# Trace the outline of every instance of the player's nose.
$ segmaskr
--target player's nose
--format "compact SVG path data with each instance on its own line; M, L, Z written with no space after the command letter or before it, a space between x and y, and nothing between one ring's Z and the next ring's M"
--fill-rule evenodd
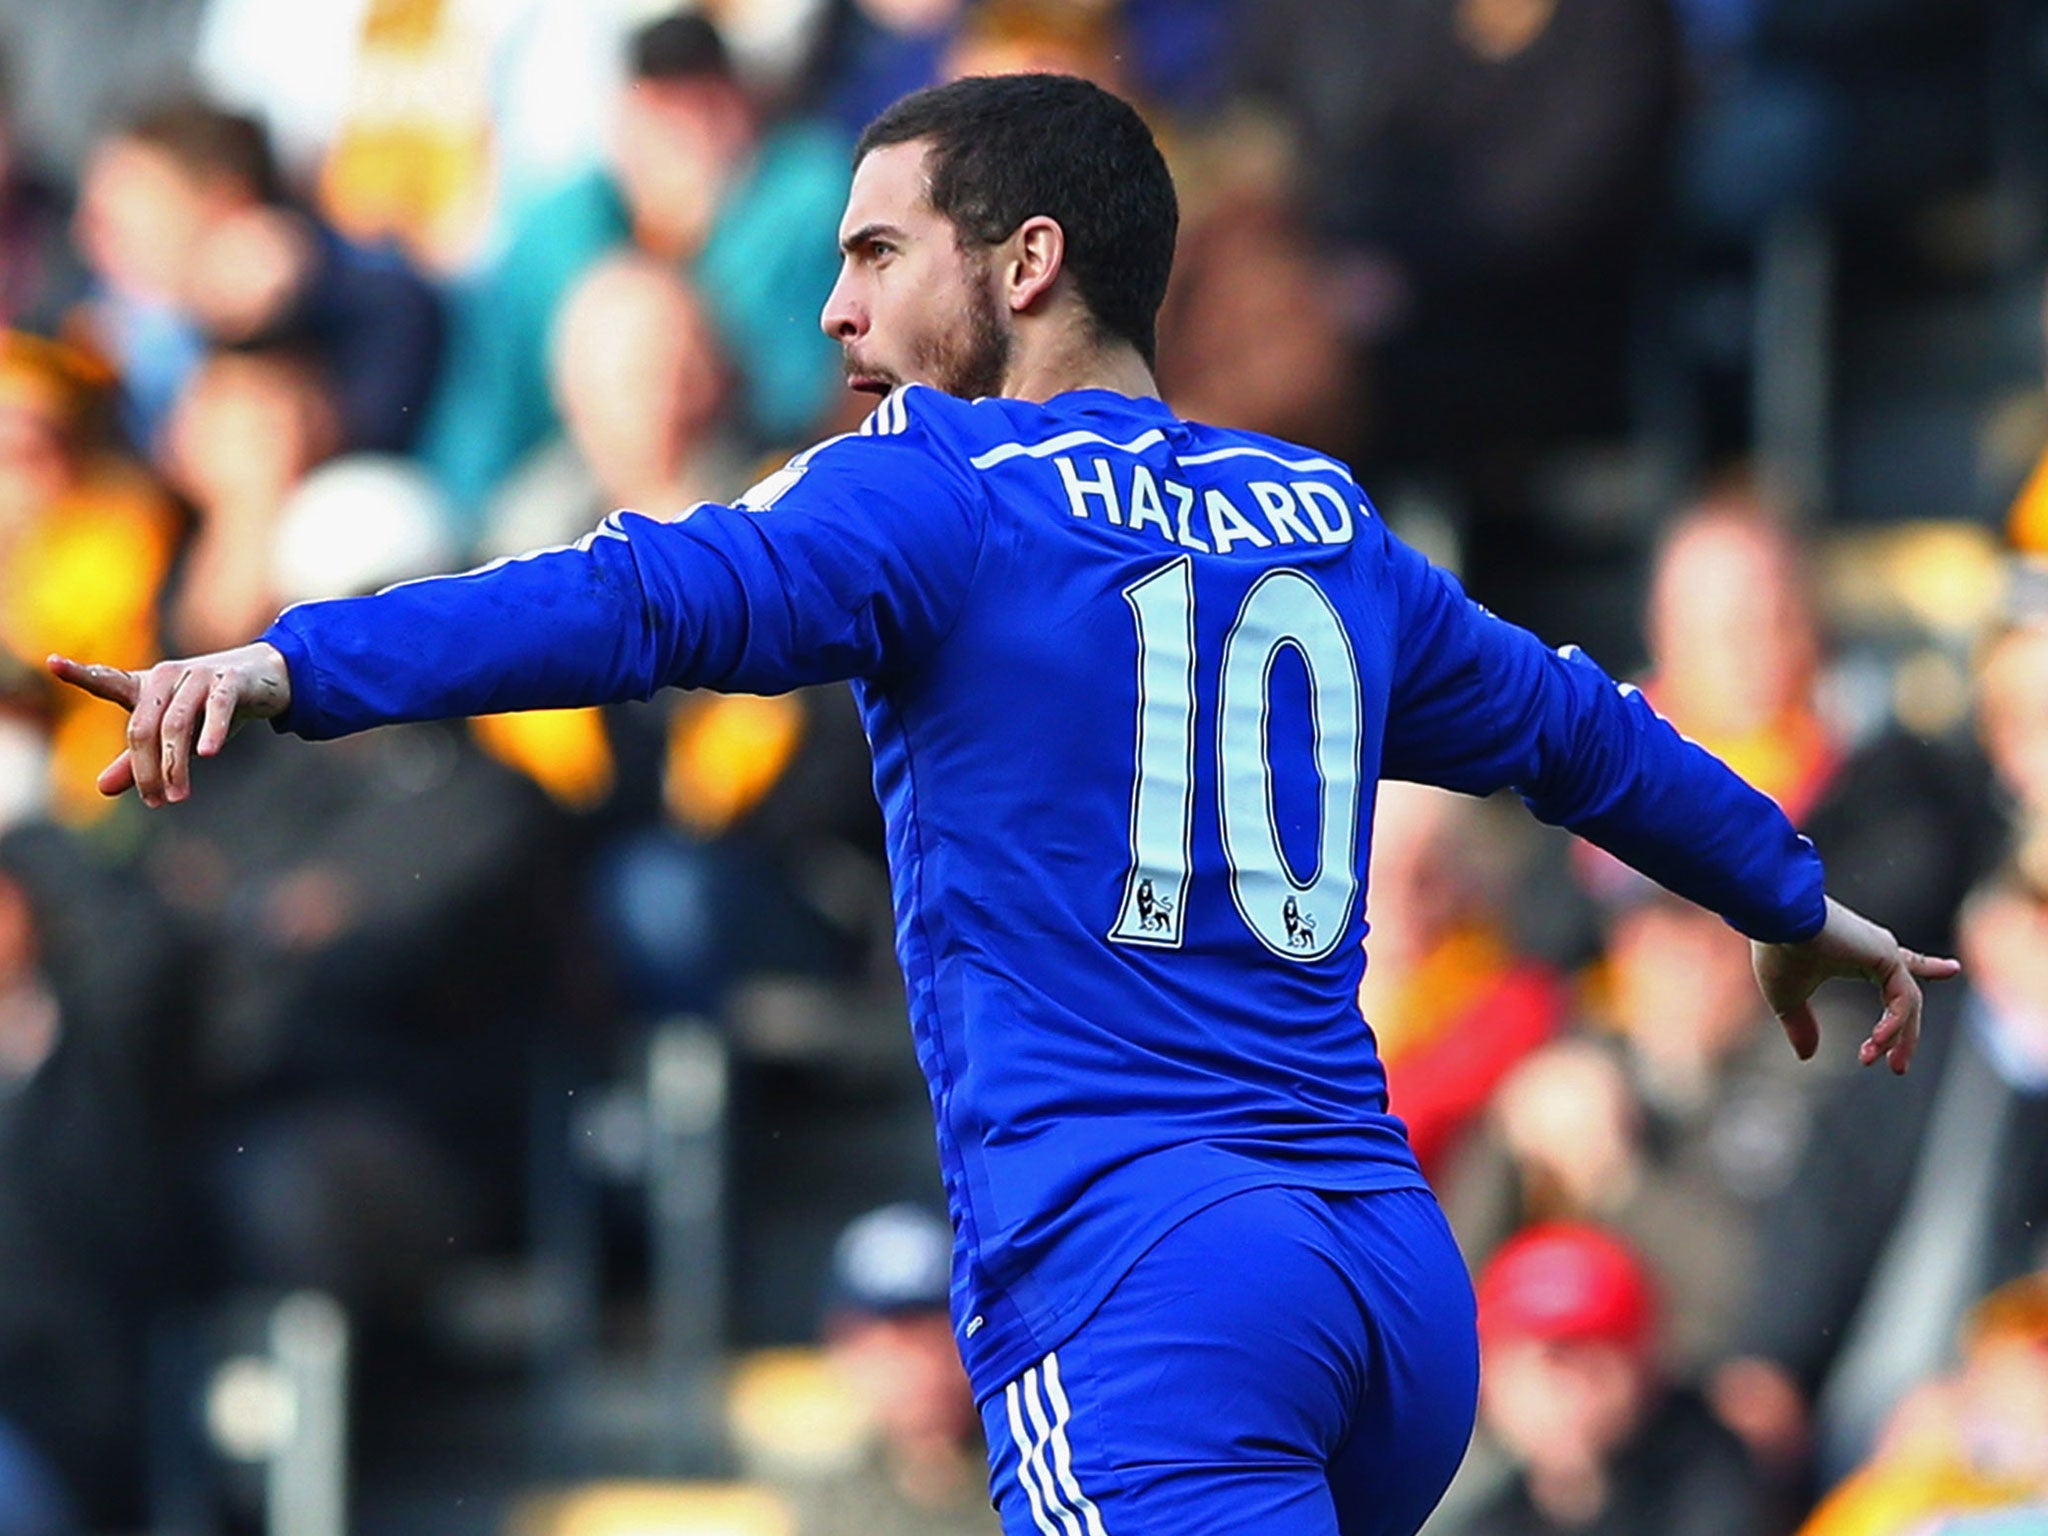
M842 343L859 338L866 331L866 318L864 308L856 303L843 271L826 302L820 317L821 328L827 336Z

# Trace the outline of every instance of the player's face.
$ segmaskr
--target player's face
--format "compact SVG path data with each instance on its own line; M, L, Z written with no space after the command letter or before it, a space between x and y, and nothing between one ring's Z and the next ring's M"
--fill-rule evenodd
M907 382L922 382L964 399L1000 393L1014 345L1007 314L996 295L989 252L976 247L963 248L954 225L928 202L924 142L915 141L872 150L857 167L840 233L843 267L820 320L825 332L842 345L848 382L854 389L879 394Z

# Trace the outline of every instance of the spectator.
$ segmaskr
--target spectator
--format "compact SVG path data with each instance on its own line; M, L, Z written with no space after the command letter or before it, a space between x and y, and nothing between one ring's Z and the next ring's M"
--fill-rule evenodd
M340 424L323 374L298 353L280 350L220 351L210 356L181 399L170 424L165 453L174 483L197 514L197 525L183 556L164 621L171 636L182 643L203 644L263 619L300 593L369 590L392 581L448 571L459 562L451 516L421 472L396 456L336 453Z
M691 284L666 263L627 249L603 260L578 281L558 317L551 352L551 382L565 434L531 454L499 495L487 525L482 549L490 556L512 554L581 537L608 512L623 507L672 518L700 500L728 500L743 488L747 470L730 433L731 370L703 299Z
M48 809L75 823L97 819L111 808L89 789L98 769L122 751L126 732L110 711L78 708L41 687L34 674L43 656L79 643L108 647L111 653L141 659L157 647L158 601L182 533L170 501L145 471L112 446L112 380L103 367L76 349L17 332L0 333L0 655L11 659L12 703L35 718L48 753L47 772L19 785L15 816Z
M634 825L600 856L595 872L598 936L614 967L628 1008L646 1018L681 1012L719 1017L735 982L766 975L859 985L872 982L885 955L888 902L880 819L870 788L869 749L848 689L825 685L775 697L691 695L662 717L630 712L607 721L619 758L633 758L651 724L658 734L660 824ZM486 739L499 749L503 741L493 729Z
M1715 917L1637 878L1604 912L1605 956L1582 1033L1537 1052L1501 1084L1485 1134L1473 1138L1444 1181L1444 1195L1468 1254L1483 1256L1526 1220L1563 1217L1601 1221L1631 1242L1665 1279L1664 1365L1683 1383L1696 1383L1733 1348L1755 1285L1758 1211L1786 1185L1811 1135L1816 1068L1799 1062L1757 997L1747 941Z
M349 49L348 97L319 163L318 197L321 208L351 240L394 243L429 272L457 269L477 247L486 224L492 195L493 143L490 91L495 51L488 9L437 4L407 11L374 5L363 11Z
M422 1302L452 1263L507 1240L517 1215L525 1087L522 1036L553 977L547 958L563 882L554 864L556 820L538 792L473 749L460 726L434 724L369 734L340 759L262 738L213 775L209 811L157 829L146 850L147 878L180 923L195 966L184 992L195 1017L190 1063L205 1112L180 1160L199 1189L213 1285L325 1289L353 1309L378 1340L419 1319ZM375 588L438 564L450 545L438 503L401 469L341 458L304 479L267 518L222 522L218 555L192 561L184 599L189 613L212 617L243 601L241 583L260 579L272 604Z
M2048 1519L2048 1270L2010 1280L1972 1308L1963 1329L1961 1366L1917 1388L1896 1410L1869 1462L1832 1493L1803 1528L1800 1536L1899 1536L1932 1529L1949 1536L2038 1531Z
M408 459L359 453L331 460L307 474L290 493L277 513L271 563L274 591L295 602L294 594L325 591L364 592L392 582L448 572L460 564L452 517L424 473Z
M579 276L611 249L628 243L687 272L709 305L725 351L738 368L742 423L764 445L803 436L836 403L838 352L815 323L837 270L836 225L849 179L847 146L836 134L800 121L769 128L759 120L713 26L701 16L677 14L647 24L632 40L632 80L622 99L610 164L574 179L520 215L501 259L458 299L454 348L423 451L458 506L477 510L517 460L549 437L557 423L548 385L548 344L558 313Z
M804 96L818 103L822 113L851 140L885 107L902 95L937 82L940 62L965 10L964 0L834 0L821 29Z
M1514 1064L1552 1035L1562 1020L1567 999L1560 978L1515 952L1502 923L1501 901L1510 871L1488 808L1480 802L1441 790L1396 782L1381 786L1374 818L1370 876L1372 943L1360 1004L1378 1039L1390 1080L1390 1102L1426 1171L1442 1171L1466 1127Z
M354 239L394 239L429 271L446 272L475 260L489 222L560 182L601 152L608 110L624 75L623 42L649 13L643 0L507 0L412 9L347 0L303 0L286 12L262 0L207 0L194 66L207 93L264 121L295 184L317 188L322 209Z
M1472 0L1424 6L1384 0L1333 6L1310 0L1264 5L1242 48L1244 84L1303 125L1322 234L1349 254L1351 319L1369 354L1375 418L1369 451L1378 464L1441 474L1518 514L1528 460L1576 436L1618 433L1626 424L1627 339L1633 274L1642 233L1652 225L1675 100L1676 41L1666 0Z
M1085 78L1117 94L1126 96L1130 90L1123 66L1127 41L1114 8L1077 5L1067 0L984 0L964 13L940 64L941 79L1033 73L1067 74Z
M48 156L50 167L69 178L75 176L112 115L179 87L186 75L203 9L211 0L72 0L56 7L43 0L0 0L0 30L16 59L19 119L31 140Z
M320 373L296 353L274 352L217 352L203 364L180 398L168 426L164 455L170 478L198 513L196 529L169 605L166 627L174 645L215 644L273 616L280 606L273 570L274 539L282 507L304 477L337 449L340 435L338 411Z
M2044 449L2029 472L2007 515L2006 536L2011 546L2023 558L2039 566L2048 562L2048 447Z
M85 311L87 323L127 384L134 437L150 448L209 344L299 348L329 376L345 447L396 451L410 445L439 362L442 318L434 292L396 255L351 245L310 215L289 205L262 129L252 120L185 96L146 110L103 138L87 167L77 222L77 240L100 285Z
M2018 578L2011 620L1986 640L1978 665L1978 733L2006 808L2018 819L2033 820L2048 814L2048 577L2023 570Z
M1914 1072L1902 1083L1859 1072L1832 1086L1796 1175L1767 1209L1759 1283L1770 1299L1747 1308L1746 1353L1717 1374L1714 1395L1724 1416L1765 1456L1792 1459L1814 1438L1823 1479L1839 1476L1864 1459L1885 1416L1910 1386L1937 1368L1967 1308L1991 1287L2042 1265L2048 1220L2048 934L2048 843L2037 830L2014 861L1979 886L1963 907L1959 931L1964 983L1934 995ZM1838 1152L1852 1133L1863 1151L1851 1161Z
M482 554L497 557L576 540L617 507L677 517L698 501L730 499L745 480L728 413L732 377L707 309L697 292L671 265L628 248L602 260L577 285L558 318L551 354L551 381L566 433L531 453L494 499L481 542ZM475 722L477 737L494 756L528 774L563 806L591 812L609 798L619 779L611 728L628 716L589 709L498 715ZM731 711L779 718L791 709L786 700L749 699ZM756 795L728 778L735 812ZM705 697L682 707L717 712L733 702Z
M2005 856L2011 823L2048 814L2048 575L2019 562L2013 572L2005 615L1976 648L1974 731L1953 739L1927 741L1901 725L1891 726L1848 758L1806 824L1843 899L1857 902L1913 947L1938 954L1951 951L1957 911L1969 890Z
M1237 114L1197 137L1147 111L1174 171L1182 206L1173 287L1159 318L1161 390L1182 415L1326 444L1349 429L1345 350L1327 306L1297 213L1288 138L1249 113ZM989 0L947 20L948 35L937 62L939 79L1040 72L1079 76L1119 95L1130 95L1127 64L1134 51L1121 8L1078 5L1066 0Z
M826 1340L829 1354L873 1419L873 1453L862 1466L803 1491L798 1536L992 1536L998 1527L989 1503L979 1419L954 1343L947 1307L952 1238L945 1220L917 1205L893 1205L869 1213L847 1226L834 1251Z
M1760 1536L1765 1529L1758 1486L1739 1442L1718 1425L1697 1399L1662 1382L1655 1363L1658 1304L1644 1263L1627 1245L1597 1227L1549 1223L1518 1235L1488 1265L1477 1282L1482 1350L1481 1417L1519 1466L1510 1486L1472 1517L1469 1536Z
M1753 238L1771 217L1790 211L1861 214L1895 227L1930 198L1968 185L1987 171L1991 148L1988 49L1995 7L1978 0L1802 0L1683 0L1679 8L1688 20L1696 98L1681 162L1681 206L1697 230L1726 241Z
M1133 0L1107 7L1074 0L999 0L970 7L957 0L840 0L830 7L811 68L810 98L821 102L821 110L852 136L894 99L943 78L1041 68L1084 74L1107 87L1103 65L1143 96L1205 111L1214 109L1224 93L1235 9L1230 0ZM1077 55L1092 57L1097 63L1077 64Z
M0 50L0 328L18 327L47 333L53 329L66 307L78 298L84 277L65 239L69 211L65 192L33 165L16 128L11 60Z
M78 1530L139 1529L143 1523L144 1353L148 1327L192 1282L191 1207L173 1148L189 1122L191 1083L175 1001L182 976L162 909L70 834L43 824L0 837L0 1531L12 1536L53 1536Z
M1666 532L1653 563L1644 627L1651 663L1645 690L1665 716L1778 802L1797 824L1811 811L1840 761L1841 747L1816 708L1815 687L1821 656L1816 620L1803 577L1803 555L1789 529L1746 487L1733 486L1710 494L1680 515Z
M1278 118L1245 107L1199 126L1154 122L1180 191L1180 226L1173 278L1158 320L1161 390L1177 410L1195 420L1270 433L1345 453L1355 443L1358 394L1332 272L1310 236L1298 185L1296 144ZM939 66L943 78L1038 71L1078 75L1119 94L1129 94L1128 70L1136 45L1122 10L1073 4L1070 0L992 0L961 17Z
M11 1096L44 1065L56 1044L61 1009L41 969L35 920L28 894L8 875L0 871L0 1090ZM67 1508L69 1501L47 1459L8 1417L0 1417L0 1520L0 1530L11 1536L51 1536L73 1528Z
M1160 388L1179 413L1194 419L1259 431L1343 453L1357 445L1361 399L1351 347L1346 341L1338 282L1331 263L1311 235L1300 188L1297 147L1278 121L1245 108L1171 143L1182 200L1182 226L1172 281L1159 319Z

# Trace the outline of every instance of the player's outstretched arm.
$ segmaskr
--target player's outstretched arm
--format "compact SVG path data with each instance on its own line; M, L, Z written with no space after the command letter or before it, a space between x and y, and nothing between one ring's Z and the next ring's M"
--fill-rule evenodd
M1866 1067L1885 1057L1894 1073L1905 1073L1918 1043L1922 1003L1919 981L1950 979L1961 972L1957 960L1919 954L1901 946L1888 930L1828 897L1825 925L1812 938L1796 943L1752 942L1752 961L1759 985L1800 1058L1811 1058L1819 1044L1819 1028L1810 998L1823 981L1839 977L1866 979L1878 985L1884 1006L1880 1019L1860 1047L1859 1056Z
M291 703L291 681L284 657L274 645L259 643L180 660L166 660L140 672L81 662L55 654L47 659L49 670L60 680L129 710L128 748L101 772L96 785L104 795L117 796L133 786L149 807L183 800L191 794L191 757L217 755L236 724L248 719L281 715Z

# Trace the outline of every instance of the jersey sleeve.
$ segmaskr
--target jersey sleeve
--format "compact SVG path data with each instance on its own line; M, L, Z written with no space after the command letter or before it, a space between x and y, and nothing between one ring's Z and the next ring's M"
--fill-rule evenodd
M1471 601L1453 578L1381 529L1393 591L1396 657L1382 764L1382 774L1478 795L1512 786L1541 820L1569 828L1680 895L1712 910L1751 938L1777 942L1805 940L1825 921L1824 881L1819 856L1773 802L1659 716L1637 689L1618 684L1574 646L1558 651Z
M973 577L986 515L979 488L939 436L897 397L878 409L895 430L834 439L791 461L732 506L704 504L676 522L617 512L577 545L516 557L467 573L406 583L372 596L306 604L286 611L263 637L285 654L293 702L278 728L320 740L384 723L641 699L668 685L764 693L857 676L881 679L913 670L951 630Z

